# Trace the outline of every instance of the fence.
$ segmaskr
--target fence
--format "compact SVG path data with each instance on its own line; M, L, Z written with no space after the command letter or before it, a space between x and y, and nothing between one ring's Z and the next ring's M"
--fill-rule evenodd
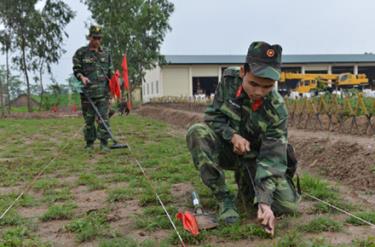
M375 134L374 113L375 115L375 99L371 98L364 98L362 93L357 93L353 95L339 96L334 94L328 95L322 95L317 97L292 100L285 98L289 113L289 124L297 128L319 130L324 130L350 134L373 135Z
M329 94L322 95L310 98L292 99L285 98L289 114L289 125L300 129L323 130L340 133L364 135L375 135L375 98L367 97L363 97L363 93L358 93L345 95ZM172 106L177 109L182 109L195 111L199 111L212 102L212 98L179 97L165 96L163 97L153 98L150 103L159 104L163 104Z

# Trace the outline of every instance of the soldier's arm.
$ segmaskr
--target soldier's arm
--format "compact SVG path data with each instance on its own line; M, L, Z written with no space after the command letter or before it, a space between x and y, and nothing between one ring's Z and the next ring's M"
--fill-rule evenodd
M224 105L225 98L224 96L225 84L223 80L219 84L216 90L214 99L212 104L206 109L204 119L207 125L211 127L214 131L216 133L229 143L235 133L237 133L234 126L231 126L231 123L228 114L232 114L235 115L235 113L230 112L230 109L226 109Z
M264 203L268 205L271 205L273 201L273 193L275 190L275 178L284 177L287 166L287 159L286 155L287 143L287 116L280 118L268 127L264 135L261 139L261 146L259 154L257 158L257 165L255 181L256 190L258 194L256 200L259 203Z
M80 50L77 50L73 57L73 73L75 77L79 80L81 80L81 76L85 75L83 73L82 59L82 55Z

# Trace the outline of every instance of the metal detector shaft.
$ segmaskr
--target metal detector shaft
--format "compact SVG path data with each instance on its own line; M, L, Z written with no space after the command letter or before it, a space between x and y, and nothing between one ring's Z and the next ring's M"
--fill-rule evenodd
M246 163L245 165L241 159L242 165L244 165L245 166L249 177L254 191L256 197L258 197L258 193L257 189L255 185L254 178L253 180L252 174L248 166L247 165ZM267 233L268 231L268 233L273 229L271 229L267 226L263 226Z
M111 139L112 139L115 144L117 144L117 142L114 137L111 131L108 126L105 122L100 113L98 109L95 105L91 98L88 95L85 89L82 89L83 92L85 96L93 108L96 114L99 118L105 128L109 134Z

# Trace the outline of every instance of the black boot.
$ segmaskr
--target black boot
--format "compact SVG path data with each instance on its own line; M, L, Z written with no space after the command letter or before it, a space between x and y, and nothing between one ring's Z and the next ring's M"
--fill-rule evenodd
M93 151L94 147L94 142L92 141L87 141L86 144L85 149L88 151Z
M215 194L216 199L217 198L219 206L219 213L218 217L219 221L224 223L225 224L233 224L239 221L240 218L235 205L234 198L229 192L225 192L221 193L220 192Z
M110 148L108 146L108 141L103 139L100 141L100 150L104 152L110 152Z

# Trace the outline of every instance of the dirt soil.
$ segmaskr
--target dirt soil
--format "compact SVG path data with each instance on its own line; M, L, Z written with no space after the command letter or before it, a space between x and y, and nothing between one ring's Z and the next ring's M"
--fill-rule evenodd
M347 185L357 190L366 191L374 191L375 187L375 137L370 137L340 134L324 131L300 130L301 129L289 128L289 141L294 145L301 167L316 172L342 184ZM149 105L143 106L136 111L138 114L167 122L180 127L184 132L188 127L194 123L203 121L203 113L196 111L190 112L191 106L187 106L184 110L182 103L177 106L168 104L166 108L161 105Z

